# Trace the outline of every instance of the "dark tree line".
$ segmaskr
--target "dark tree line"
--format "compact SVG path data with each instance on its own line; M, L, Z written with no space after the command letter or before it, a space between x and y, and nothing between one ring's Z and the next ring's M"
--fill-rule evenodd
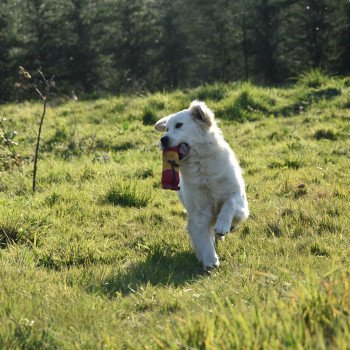
M350 74L350 2L346 0L156 0L3 0L0 4L0 101L26 96L25 88L18 78L18 66L22 66L34 74L39 67L50 76L54 74L59 91L68 95L73 89L79 93L108 93L131 92L193 86L206 82L244 80L249 79L261 83L282 83L311 68L321 68L332 74Z

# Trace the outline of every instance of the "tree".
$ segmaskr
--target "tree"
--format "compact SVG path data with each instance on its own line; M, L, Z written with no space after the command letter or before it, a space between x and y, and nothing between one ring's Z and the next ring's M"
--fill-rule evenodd
M106 92L135 92L176 87L188 87L218 81L226 82L235 80L248 79L266 83L284 82L312 67L320 67L334 73L348 74L350 70L350 4L345 1L340 4L338 0L192 0L134 0L1 0L0 5L0 91L2 100L20 97L18 92L29 94L22 89L13 90L18 77L16 71L20 64L33 74L39 67L49 75L55 75L59 93L70 94L72 90L83 93Z
M255 4L252 17L254 22L253 23L254 38L252 50L255 58L254 72L256 76L261 75L261 79L265 82L269 83L274 82L278 82L278 65L277 61L278 57L277 44L277 35L280 25L278 14L282 7L281 1L275 0L261 0Z
M339 38L335 48L340 55L336 58L335 66L336 65L341 73L346 74L350 74L350 2L346 2L348 3L344 3L342 7L340 7L339 15L344 14L342 25L338 27L340 31L338 38Z
M95 22L96 6L94 2L87 0L71 0L71 5L68 19L71 26L71 33L72 39L67 49L67 53L69 57L67 64L69 77L72 82L80 82L80 89L84 92L92 92L98 81L97 72L97 51L98 41L92 35L93 27Z
M305 44L309 52L312 67L316 68L320 67L323 59L325 42L325 38L327 30L326 14L327 10L327 6L323 0L308 0L306 3L306 15L306 28L307 32Z
M190 37L189 33L186 29L183 13L186 9L185 2L179 1L175 3L167 0L164 0L159 4L160 20L158 25L159 29L159 35L158 52L156 59L159 63L159 75L160 79L159 83L159 87L166 87L171 88L186 85L190 78L190 58L192 54L190 47Z
M10 27L10 23L11 21L9 12L5 1L5 3L0 4L0 68L0 102L1 102L7 99L11 96L11 89L12 89L10 80L13 73L13 65L11 59L10 51L14 44L14 39Z
M154 60L157 46L156 21L157 15L154 14L155 8L151 1L147 1L137 0L133 1L125 0L119 0L115 6L115 15L114 20L116 25L114 41L110 43L112 47L112 55L114 64L118 67L121 90L132 90L137 91L141 90L147 86L148 80L153 80L154 68L157 63Z

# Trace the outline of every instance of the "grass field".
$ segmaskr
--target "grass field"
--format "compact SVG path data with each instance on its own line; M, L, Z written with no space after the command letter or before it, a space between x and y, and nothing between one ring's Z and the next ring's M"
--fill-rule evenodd
M41 104L33 102L0 106L0 118L8 118L2 124L9 133L16 130L18 146L0 148L0 258L0 349L7 349L282 349L350 349L350 221L349 217L350 183L350 79L332 79L315 71L301 77L296 84L283 88L263 88L250 84L210 85L191 90L135 96L125 96L78 102L53 100L44 123L38 171L38 192L32 196L31 187L34 149ZM161 153L157 146L160 135L155 132L152 125L157 118L187 107L193 98L204 100L215 112L226 139L235 151L244 170L251 213L249 220L217 247L222 266L210 275L204 273L196 259L185 230L186 219L175 192L160 189ZM19 167L13 164L12 150L22 156Z

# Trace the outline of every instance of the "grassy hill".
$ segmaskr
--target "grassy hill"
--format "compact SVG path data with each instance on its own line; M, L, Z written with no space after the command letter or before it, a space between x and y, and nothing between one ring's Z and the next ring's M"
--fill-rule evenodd
M0 348L15 349L121 349L125 348L174 349L275 349L288 348L347 349L350 343L350 276L349 257L350 235L349 209L350 195L350 79L332 79L317 72L303 75L295 85L283 88L262 88L250 84L210 85L191 90L140 96L125 96L78 102L56 100L51 103L44 125L38 169L38 193L31 195L33 158L38 121L42 106L35 102L0 106L3 129L10 134L16 130L18 145L0 147ZM151 127L157 118L187 107L193 98L204 100L215 112L226 139L235 151L244 170L251 213L250 219L217 248L222 261L220 268L211 274L205 274L196 259L185 230L186 220L175 192L160 189L161 153L157 146L160 135ZM12 152L20 154L21 158L12 156Z

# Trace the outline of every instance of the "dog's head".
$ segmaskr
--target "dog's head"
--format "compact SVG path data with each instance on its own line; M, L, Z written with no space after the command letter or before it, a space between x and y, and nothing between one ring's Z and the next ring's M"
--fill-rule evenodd
M166 134L161 138L162 147L175 147L183 143L191 146L198 142L201 142L205 136L213 126L216 126L214 118L214 114L207 106L204 102L193 101L189 108L163 118L158 121L155 125L155 129Z

